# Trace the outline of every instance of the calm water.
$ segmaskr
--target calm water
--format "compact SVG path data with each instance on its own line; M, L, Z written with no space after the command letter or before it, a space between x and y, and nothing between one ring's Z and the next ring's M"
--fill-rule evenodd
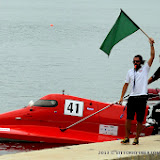
M139 1L117 0L66 0L5 0L0 3L0 90L0 103L1 101L0 113L21 108L27 105L30 100L36 100L47 94L54 93L61 93L64 88L66 94L106 102L111 102L119 99L126 74L128 69L132 67L132 59L135 54L142 54L145 60L149 58L150 50L148 40L142 32L138 31L129 37L117 44L112 51L110 57L103 53L99 48L104 39L113 25L119 14L121 8L150 36L155 39L156 58L150 72L151 76L159 65L158 53L160 55L160 23L159 19L160 11L159 7L160 5L160 0L147 1L143 0ZM155 88L160 86L158 81L149 86Z

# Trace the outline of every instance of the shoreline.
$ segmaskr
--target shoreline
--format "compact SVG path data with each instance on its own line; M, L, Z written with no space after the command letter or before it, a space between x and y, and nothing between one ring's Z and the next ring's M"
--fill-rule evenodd
M140 144L138 145L132 145L133 138L130 139L130 144L126 145L119 144L121 140L94 143L78 145L75 145L63 147L48 149L44 149L37 151L33 151L17 153L14 154L2 155L0 157L1 160L21 160L23 156L23 160L31 160L29 159L40 160L63 159L67 160L74 159L79 160L81 159L86 160L90 159L95 160L106 160L119 159L123 160L130 159L137 160L135 159L142 160L140 159L146 160L153 158L151 159L160 159L160 135L151 135L153 136L140 137Z

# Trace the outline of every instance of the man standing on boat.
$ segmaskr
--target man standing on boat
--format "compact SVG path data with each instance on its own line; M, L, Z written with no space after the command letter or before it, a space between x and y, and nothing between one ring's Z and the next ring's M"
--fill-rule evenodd
M125 83L123 87L121 97L119 101L119 104L122 104L123 98L127 90L129 83L131 86L131 92L128 100L127 107L127 117L125 126L126 136L121 142L122 144L126 144L129 143L129 139L131 126L132 119L133 121L134 119L135 112L137 115L137 125L136 136L132 144L134 145L139 144L139 138L142 128L142 123L144 119L145 112L147 100L147 92L148 78L148 74L153 61L155 56L154 44L154 40L151 38L149 38L149 40L151 48L151 53L150 57L148 61L145 65L143 65L145 61L143 59L141 55L136 55L133 59L134 68L129 70L126 77Z
M160 66L156 71L148 80L148 84L149 84L159 79L160 77ZM155 112L155 110L160 108L160 102L156 103L153 107L153 111ZM152 113L152 118L156 118L155 117ZM160 54L159 56L159 63L160 61ZM158 93L159 95L160 97L160 92ZM159 121L158 123L159 123L160 123ZM157 125L160 125L160 124L159 124Z
M160 77L160 66L155 73L149 78L148 83L149 84L159 79Z

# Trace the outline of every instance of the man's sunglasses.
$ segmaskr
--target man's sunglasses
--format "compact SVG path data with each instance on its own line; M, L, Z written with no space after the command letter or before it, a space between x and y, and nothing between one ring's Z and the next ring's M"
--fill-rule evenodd
M134 60L133 63L137 62L137 63L141 61L138 60Z

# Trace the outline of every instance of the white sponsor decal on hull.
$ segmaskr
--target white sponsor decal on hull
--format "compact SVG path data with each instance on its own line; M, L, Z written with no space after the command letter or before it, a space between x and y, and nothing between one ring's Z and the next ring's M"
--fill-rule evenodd
M106 125L100 124L99 129L99 134L110 135L117 136L118 134L118 126L108 125Z
M9 132L10 130L10 128L0 128L0 132L1 131Z

